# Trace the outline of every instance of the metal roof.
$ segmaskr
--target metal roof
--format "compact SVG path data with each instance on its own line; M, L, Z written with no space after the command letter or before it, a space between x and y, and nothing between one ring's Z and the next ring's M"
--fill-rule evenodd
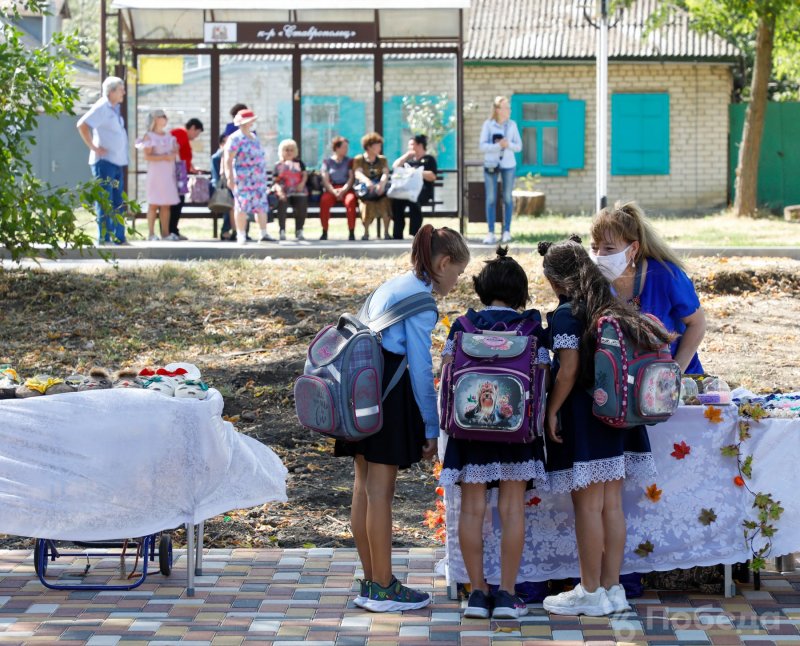
M459 9L469 7L470 0L371 0L367 2L363 0L337 0L335 3L329 0L167 0L113 0L111 8L167 10L173 9L185 10L326 10L334 8L339 11L350 9ZM343 14L342 21L347 18Z
M469 15L469 25L466 31L465 58L475 60L550 60L593 59L595 55L596 29L584 18L584 7L592 14L596 3L591 0L473 0ZM657 8L660 0L636 0L631 7L622 12L617 23L609 31L608 44L609 58L648 59L715 59L730 60L738 55L738 49L717 36L701 34L689 28L689 15L683 11L671 17L668 24L644 37L647 19Z

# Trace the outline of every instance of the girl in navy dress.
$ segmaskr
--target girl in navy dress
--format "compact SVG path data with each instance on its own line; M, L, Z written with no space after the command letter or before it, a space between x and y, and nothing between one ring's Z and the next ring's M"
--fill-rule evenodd
M580 238L574 236L568 241L556 244L539 242L539 252L544 256L543 273L559 300L559 306L548 318L548 328L555 356L553 364L553 385L548 395L545 424L549 482L552 492L570 492L574 508L581 581L573 590L544 598L543 607L553 614L601 616L629 608L619 577L625 547L626 527L622 504L623 480L629 478L651 482L655 472L648 436L644 426L627 429L616 429L606 425L592 414L593 401L588 389L593 383L595 339L598 318L606 315L615 316L629 340L644 348L654 348L654 338L663 343L672 339L632 307L617 301L608 282L580 243Z
M524 515L525 491L535 482L544 483L546 479L542 440L528 444L477 441L448 438L440 482L444 485L459 484L461 491L461 509L459 521L459 542L472 589L465 612L466 617L487 618L491 612L493 618L515 618L527 614L527 605L514 593L524 542ZM500 321L510 328L521 322L531 320L541 323L541 314L535 309L520 311L530 299L526 273L516 261L507 255L507 248L497 248L497 258L487 261L481 272L473 278L474 288L485 308L478 312L469 309L465 315L476 328L487 330ZM492 600L484 575L482 530L485 512L487 488L499 488L498 507L502 525L501 554L501 579L498 591ZM459 321L454 321L443 352L443 365L453 360L455 333L464 329ZM544 330L539 326L535 332L540 350L538 361L549 365L550 361Z
M421 608L430 604L430 596L402 585L392 574L392 504L398 470L436 455L439 426L431 352L431 334L437 322L437 312L425 311L392 325L381 333L385 389L406 355L408 366L399 382L388 394L383 403L383 428L377 433L357 442L336 441L334 454L354 457L354 480L351 513L351 527L364 574L359 595L354 604L374 612L401 611ZM411 254L412 270L385 282L376 290L370 302L368 318L373 319L404 298L422 292L435 293L443 297L453 288L469 261L470 251L460 233L446 227L436 229L428 224L420 229L413 241Z
M671 347L672 354L682 371L689 374L703 374L703 369L696 353L706 331L705 315L692 282L687 276L682 262L659 236L648 222L642 209L634 202L623 203L617 202L613 208L608 207L595 214L591 229L593 258L612 285L618 298L635 306L643 312L656 316L669 331L678 335Z

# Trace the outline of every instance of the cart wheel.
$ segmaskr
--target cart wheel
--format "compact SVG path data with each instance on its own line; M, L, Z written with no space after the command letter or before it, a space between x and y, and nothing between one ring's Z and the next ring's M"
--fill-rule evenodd
M171 572L173 560L172 544L171 535L162 535L159 542L159 565L161 574L165 576L169 576Z
M50 542L46 539L36 539L34 554L34 566L36 575L46 576L46 573L50 556ZM44 552L44 560L43 571L40 573L40 552Z

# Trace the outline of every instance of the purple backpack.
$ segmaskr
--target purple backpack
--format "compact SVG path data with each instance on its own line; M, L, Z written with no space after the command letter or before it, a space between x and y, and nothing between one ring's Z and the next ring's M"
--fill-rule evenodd
M545 390L546 370L537 364L538 342L533 333L540 323L532 320L524 320L509 330L504 323L495 324L491 330L478 330L466 316L458 318L465 331L455 333L453 361L444 367L441 380L440 397L441 410L440 428L456 439L514 443L529 443L542 434L546 395Z
M408 361L404 358L384 391L383 387L383 358L380 347L380 332L401 321L422 312L437 310L435 300L429 292L422 292L405 298L391 306L373 320L366 317L371 294L357 317L343 313L336 325L328 325L320 331L309 346L304 372L295 382L294 393L296 412L300 424L311 430L346 441L359 441L381 430L383 423L382 402L402 377Z

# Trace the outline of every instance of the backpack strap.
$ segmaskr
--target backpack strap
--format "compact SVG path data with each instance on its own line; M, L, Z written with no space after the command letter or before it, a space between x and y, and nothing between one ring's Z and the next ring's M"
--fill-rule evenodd
M462 326L463 332L470 333L474 333L478 331L478 329L466 315L462 315L455 320Z
M404 356L397 368L389 383L384 390L381 401L385 401L388 395L399 382L408 365L407 356Z
M365 318L374 291L367 300L359 314L359 318L374 332L380 332L405 319L426 311L436 311L438 318L438 309L432 295L427 292L416 293L399 301L373 319Z

